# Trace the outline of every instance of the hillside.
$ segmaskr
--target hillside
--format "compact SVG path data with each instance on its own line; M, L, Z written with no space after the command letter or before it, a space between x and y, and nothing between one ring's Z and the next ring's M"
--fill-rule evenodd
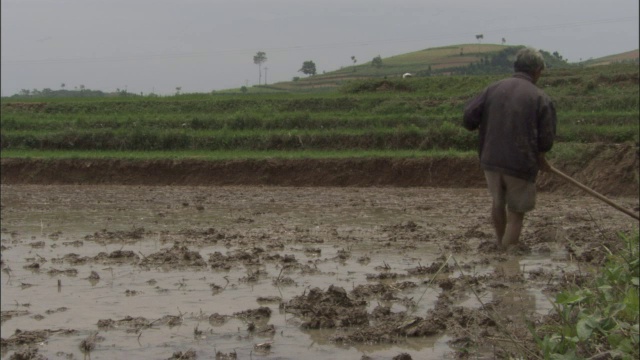
M521 45L477 44L459 44L441 47L430 48L380 59L381 63L375 64L373 59L360 65L349 66L333 71L297 79L294 81L277 83L266 86L255 87L254 91L303 91L314 92L332 90L348 81L375 78L401 78L403 74L410 73L416 77L422 77L436 75L481 75L510 73L514 56ZM553 54L543 51L549 67L560 67L568 65L557 52Z
M486 56L492 56L505 49L512 48L511 46L482 44L462 44L428 49L402 54L382 59L382 66L374 66L371 61L359 65L346 67L341 69L303 78L296 81L277 83L268 87L280 90L306 90L333 88L343 85L346 81L370 78L400 78L404 73L421 74L441 72L446 69L467 66L475 62L479 62Z
M589 66L596 66L607 65L616 63L633 62L638 63L640 57L640 53L639 48L631 51L611 55L594 59L590 59L586 61L581 62L580 65Z

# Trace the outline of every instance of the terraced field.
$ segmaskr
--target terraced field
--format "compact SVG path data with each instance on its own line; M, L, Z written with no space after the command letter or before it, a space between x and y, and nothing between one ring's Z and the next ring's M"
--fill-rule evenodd
M474 151L477 135L466 131L459 126L464 102L497 77L441 77L395 80L368 80L345 85L340 93L316 95L286 94L264 95L189 95L161 98L123 98L72 100L3 101L0 143L4 157L35 156L33 150L55 157L57 151L94 151L96 156L123 156L136 151L201 152L238 151L353 152L355 156L374 151L390 156L399 151L411 151L416 156L426 155L431 151L451 151L462 154ZM539 83L554 98L559 116L558 135L559 151L571 145L597 142L608 143L638 142L638 70L636 65L612 65L605 67L549 71ZM125 153L116 155L103 154L114 151Z

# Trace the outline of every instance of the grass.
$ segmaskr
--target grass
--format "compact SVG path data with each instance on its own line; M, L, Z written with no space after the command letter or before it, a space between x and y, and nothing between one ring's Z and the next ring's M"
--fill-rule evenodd
M230 151L50 151L28 150L2 150L2 157L7 158L32 159L42 159L46 160L59 159L114 159L137 160L183 160L187 159L216 161L246 159L337 159L360 158L419 158L423 157L434 158L449 158L454 157L459 158L476 157L477 155L474 151L438 150L421 151L417 150L389 151L275 151L242 151L238 150Z
M234 150L214 151L204 150L196 151L192 150L186 151L96 151L62 150L29 150L2 150L2 158L39 159L117 159L140 160L156 160L167 159L176 160L193 159L214 161L223 160L256 159L333 159L356 158L419 158L423 157L434 158L477 158L476 150L462 151L454 149L426 150L297 150L276 151L278 150L262 151ZM551 151L546 156L552 162L575 162L580 163L593 155L594 148L592 144L576 143L556 143Z

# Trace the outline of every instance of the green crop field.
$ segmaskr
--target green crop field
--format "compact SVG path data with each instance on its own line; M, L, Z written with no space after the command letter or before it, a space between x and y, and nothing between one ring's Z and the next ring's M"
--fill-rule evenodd
M338 88L319 92L280 91L276 92L191 94L164 97L22 98L2 98L0 144L3 157L114 157L143 158L147 156L175 158L226 158L294 157L431 156L438 154L469 156L475 150L477 134L465 131L460 125L464 103L491 82L507 76L503 75L444 75L416 77L409 79L376 77L346 81ZM596 142L611 143L638 142L639 116L638 65L632 63L585 67L558 67L547 70L538 84L554 99L559 118L557 145L551 156L580 153L566 149ZM442 58L454 50L442 48L429 56ZM424 56L417 52L405 55L409 59Z

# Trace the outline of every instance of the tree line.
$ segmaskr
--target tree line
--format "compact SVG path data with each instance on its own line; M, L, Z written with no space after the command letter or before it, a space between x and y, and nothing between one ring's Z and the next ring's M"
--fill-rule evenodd
M64 89L54 90L49 88L45 88L41 90L37 89L21 89L18 93L11 96L8 98L31 98L35 97L58 98L89 98L104 97L127 96L141 96L133 93L118 89L116 92L104 92L100 90L95 90L87 89L83 85L81 89L68 90Z

